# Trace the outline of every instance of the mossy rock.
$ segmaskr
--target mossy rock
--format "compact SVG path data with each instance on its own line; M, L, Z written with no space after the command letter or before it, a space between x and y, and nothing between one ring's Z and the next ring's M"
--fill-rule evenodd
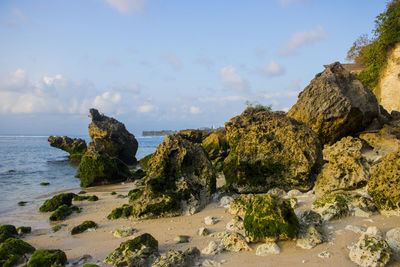
M48 182L41 182L40 185L43 186L47 186L51 184Z
M91 221L84 221L83 223L79 225L74 227L71 231L71 235L73 235L81 233L89 229L94 228L94 229L97 228L98 225L95 222Z
M29 202L23 201L19 201L18 204L20 206L25 206L27 202L28 203Z
M144 170L148 170L147 169L149 165L148 165L150 160L153 155L154 154L148 154L139 161L138 165L144 169Z
M98 154L94 156L85 155L82 159L79 165L78 171L76 176L81 178L81 186L83 187L120 182L125 180L131 176L129 169L122 161L116 158L112 158L104 154Z
M8 238L6 241L1 244L0 249L0 266L15 266L19 264L23 263L24 259L24 257L23 259L24 254L30 254L34 252L35 248L29 244L22 240L14 238Z
M59 207L52 213L50 217L49 216L50 221L58 221L63 220L67 217L72 214L72 208L64 204Z
M83 265L83 267L99 267L99 265L93 264L87 264Z
M15 227L15 226L7 224L0 226L0 243L2 243L9 238L13 237L17 237L18 235L18 233Z
M84 155L84 153L75 153L68 156L68 157L70 160L71 164L75 165L79 165L79 164L81 160Z
M74 198L75 194L73 193L63 193L61 194L56 195L50 199L46 200L42 206L39 209L40 212L47 212L54 211L59 207L62 205L72 206L72 199Z
M76 201L82 201L86 200L90 201L94 202L92 201L97 201L99 199L96 195L88 196L81 196L78 195L74 196L73 200Z
M115 195L118 194L114 191L113 191L109 194L111 195Z
M28 234L26 233L31 233L32 228L29 226L21 226L16 229L19 235Z
M33 254L29 260L27 267L46 267L65 266L67 263L67 259L66 255L62 250L56 249L37 249Z
M245 215L249 204L250 204L251 200L254 195L252 194L242 194L237 196L233 199L229 208L229 213L240 216L240 217L244 218Z
M229 152L229 144L226 138L226 133L225 129L219 129L211 134L203 140L202 145L208 155L210 160L212 161L213 165L217 172L222 172L223 170L223 162L224 160L227 156Z
M380 163L372 167L370 173L370 179L368 183L368 191L374 202L379 211L383 213L387 213L400 214L400 167L400 149L382 158Z
M124 204L124 205L118 208L116 208L106 217L111 220L117 219L122 217L127 218L129 218L132 214L133 207L127 204Z
M151 252L158 252L158 242L151 234L145 233L134 238L134 239L123 242L110 254L105 258L104 262L107 264L111 264L115 265L116 262L121 261L126 257L147 247Z
M350 249L349 256L350 260L351 260L360 266L376 266L383 267L389 262L392 255L393 251L390 247L386 241L376 236L370 236L364 233L360 238L357 243L353 245Z
M144 189L142 188L138 188L130 190L128 194L129 200L131 202L133 202L140 198L142 196L143 192Z
M53 227L52 226L52 231L55 232L57 232L66 226L68 225L66 224L59 224L61 225L57 225Z
M274 195L267 194L262 196L254 196L248 206L244 219L245 232L250 241L256 242L265 240L266 241L293 239L296 237L299 229L299 222L289 202Z
M331 193L333 194L328 194L315 200L312 205L311 209L321 215L324 220L330 220L337 219L348 216L350 214L349 201L347 194L337 193Z
M146 176L146 172L142 169L138 169L138 170L132 172L132 178L133 180L137 180L141 179Z

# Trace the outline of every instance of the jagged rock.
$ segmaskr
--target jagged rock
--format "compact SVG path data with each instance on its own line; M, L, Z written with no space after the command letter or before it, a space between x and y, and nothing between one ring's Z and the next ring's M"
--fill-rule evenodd
M204 150L200 144L188 141L179 134L173 134L166 137L163 143L160 144L149 160L146 172L146 176L143 180L143 186L130 194L130 201L132 205L131 217L144 219L149 218L175 216L183 214L193 214L199 211L210 201L212 193L216 190L216 180L213 168Z
M56 249L38 249L33 253L28 262L27 267L46 266L65 266L67 263L67 259L66 254L62 250Z
M325 70L321 73L317 74L311 82L299 95L297 103L289 110L287 115L310 126L318 135L323 144L327 143L331 144L343 137L351 135L364 130L374 119L379 117L380 111L378 102L375 96L371 91L364 87L360 81L346 70L343 67L339 62L326 66Z
M50 142L50 146L58 148L67 152L70 154L69 157L72 163L79 163L81 158L86 151L87 147L86 145L86 141L80 138L72 138L65 136L59 137L61 136L49 136L48 139L49 144Z
M223 251L223 248L220 243L214 242L216 241L211 241L205 248L201 250L201 253L207 255L215 255Z
M138 232L138 230L132 227L127 227L129 228L117 229L117 230L113 232L113 235L118 238L121 238L131 236Z
M219 206L226 208L229 208L232 202L233 198L234 197L228 196L224 196L220 199L219 204Z
M252 198L245 215L244 222L245 232L250 241L274 241L278 239L284 240L287 239L293 239L296 237L299 227L299 222L297 217L287 200L276 197L278 196L268 194L263 196L255 196Z
M237 196L232 200L232 201L228 211L232 214L235 215L237 215L243 218L244 218L247 208L248 204L250 203L252 198L255 195L249 194L242 194Z
M299 231L297 237L296 245L304 249L310 249L321 243L323 243L324 239L321 228L322 223L322 219L321 215L313 211L309 210L300 214L299 219L300 224Z
M158 241L148 233L144 233L131 240L126 241L121 243L117 249L116 249L110 254L105 258L104 263L116 266L127 266L144 267L148 267L159 256L158 251Z
M246 241L246 240L241 234L237 233L230 233L228 232L221 240L221 244L224 250L235 252L244 251L250 251L251 249Z
M218 221L218 219L214 217L210 216L208 216L204 218L204 223L209 226L209 225L213 225L217 223Z
M267 242L263 244L258 246L256 250L256 255L259 256L267 256L273 254L280 254L281 251L279 246L274 242Z
M208 229L204 227L200 227L197 232L198 235L201 236L206 236L210 234L209 230Z
M360 238L357 243L353 245L350 249L349 256L351 260L360 266L366 267L385 266L389 261L392 254L392 251L386 241L380 238L375 236L371 236L367 234L363 234Z
M219 129L211 134L203 140L202 145L207 153L213 165L217 172L219 172L223 171L223 162L226 157L227 157L229 151L229 146L228 142L226 138L226 130L224 129Z
M34 247L22 240L11 237L4 241L6 242L1 243L0 248L0 266L15 266L23 264L27 262L27 258L24 254L31 254L35 251Z
M5 224L0 226L0 244L7 240L9 238L13 237L17 237L18 235L18 233L14 225Z
M174 250L171 250L157 258L153 264L150 266L155 267L190 267L194 266L195 261L199 258L200 254L200 252L196 247L193 247L189 248L183 252Z
M382 158L379 164L375 165L371 168L370 177L368 184L368 191L374 202L376 206L381 213L385 213L400 214L400 167L400 149L396 151L389 154Z
M293 189L308 190L312 187L314 175L318 168L322 156L320 143L315 133L307 126L288 117L282 112L271 112L265 109L258 109L249 107L241 115L233 118L225 124L226 134L230 149L228 155L223 164L223 170L227 185L240 193L256 193L267 192L270 188L278 187L287 190Z
M400 227L396 227L398 228L393 228L389 230L386 234L386 240L389 245L390 246L397 257L398 258L400 258Z
M298 216L299 218L300 225L312 225L318 227L319 227L322 225L323 221L321 215L311 210L307 210L303 212Z
M238 216L234 216L234 218L227 223L226 228L227 231L235 232L239 232L243 230L244 230L244 224L242 218Z
M208 131L203 130L185 129L187 130L182 130L177 133L179 135L183 138L191 142L201 144L205 138L210 135L210 132Z
M370 165L362 153L363 148L366 146L360 139L348 136L341 139L341 140L330 146L325 146L323 153L324 159L328 162L323 165L322 169L317 178L314 189L317 194L321 195L335 191L344 190L351 190L360 188L366 185L369 179L369 171Z

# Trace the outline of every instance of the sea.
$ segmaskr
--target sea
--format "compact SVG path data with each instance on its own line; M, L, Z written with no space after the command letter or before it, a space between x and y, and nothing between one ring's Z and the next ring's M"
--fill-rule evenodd
M80 187L80 179L75 178L78 166L72 165L67 157L68 153L56 148L50 146L47 140L48 136L0 136L0 216L5 213L12 211L19 208L18 202L25 201L27 206L33 203L36 199L49 194L70 189L75 189ZM145 137L135 137L138 141L139 145L136 157L138 160L149 154L154 152L157 146L166 138L162 136L147 136ZM89 136L71 136L69 137L84 138L88 144L90 140ZM51 184L44 186L39 184L43 182L47 182Z

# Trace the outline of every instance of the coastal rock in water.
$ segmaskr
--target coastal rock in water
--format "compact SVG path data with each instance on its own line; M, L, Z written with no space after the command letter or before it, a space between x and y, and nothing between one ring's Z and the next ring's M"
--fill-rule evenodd
M293 239L296 237L299 227L299 221L293 209L287 200L279 198L276 196L267 194L263 196L255 196L252 198L245 215L244 222L245 232L250 241L274 241L278 239L282 240Z
M207 156L201 144L190 142L179 134L173 134L166 137L163 143L158 146L155 152L150 159L146 171L147 175L143 180L144 187L136 191L130 195L130 200L133 208L132 213L132 217L137 218L150 218L174 216L182 214L193 214L199 211L210 201L212 193L216 190L216 177L212 165Z
M202 145L207 153L209 157L209 158L212 162L214 167L217 172L222 172L223 170L223 162L226 157L227 157L229 151L229 146L228 142L226 138L226 130L224 129L219 129L211 134L203 140Z
M104 263L116 266L125 266L146 267L150 266L153 261L159 256L158 251L158 241L154 237L147 233L145 233L131 240L126 241L121 243L117 249L116 249L110 254L105 258Z
M379 211L383 213L387 213L400 214L400 167L400 149L394 152L393 152L382 158L380 163L372 167L370 174L370 179L368 183L368 191L374 202Z
M162 255L158 258L155 261L151 266L152 267L190 267L195 266L194 264L196 260L200 257L200 252L196 247L192 247L187 249L183 252L174 250L171 250Z
M18 235L18 233L14 225L5 224L0 226L0 244L7 240L9 238L13 237L17 237Z
M65 136L59 137L61 136L49 136L48 139L49 144L50 142L50 146L58 148L67 152L71 155L69 157L72 163L79 163L81 158L86 151L87 148L85 140L84 140L80 138L72 138Z
M392 254L392 251L386 241L378 237L371 236L363 233L357 243L353 245L350 249L349 256L351 260L360 266L366 267L385 266L389 261Z
M364 130L372 121L380 115L378 102L375 96L371 91L364 87L360 81L352 74L345 70L339 62L326 66L325 70L321 73L317 74L311 82L299 95L297 103L289 110L287 115L310 126L318 135L323 144L331 144L343 137L351 135Z
M227 185L240 193L257 193L266 192L270 189L276 187L286 190L294 189L309 190L313 185L313 179L322 159L322 150L316 134L306 125L289 118L282 112L271 112L266 109L258 109L249 107L239 116L233 118L225 124L226 134L230 149L228 155L223 164L223 170Z
M89 134L92 141L89 145L95 147L95 151L106 154L111 157L117 158L128 165L136 164L137 161L135 157L138 147L138 143L134 135L127 131L124 124L113 118L111 118L99 113L97 109L90 109L90 116L93 120L89 126Z
M27 267L48 266L65 266L67 263L67 259L66 255L62 250L56 249L38 249L33 253L28 262Z
M280 254L281 251L279 246L274 242L267 242L263 244L258 246L256 251L256 255L259 256L267 256L273 254Z
M360 188L366 185L369 179L369 170L370 166L366 158L363 156L362 151L365 146L361 139L350 137L345 137L331 146L325 146L323 153L324 159L328 162L323 165L322 169L317 178L314 189L317 195L321 195L335 191L344 190L351 190Z
M8 238L6 241L1 244L0 249L0 266L14 266L21 265L27 262L27 257L26 259L25 254L32 254L35 250L35 248L26 242L19 239L13 238Z

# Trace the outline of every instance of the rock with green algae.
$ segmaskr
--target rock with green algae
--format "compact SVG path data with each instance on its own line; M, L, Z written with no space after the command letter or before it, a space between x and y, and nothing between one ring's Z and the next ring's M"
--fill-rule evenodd
M0 249L0 266L8 267L9 266L16 266L27 262L27 260L25 256L25 254L32 254L35 250L35 248L29 244L22 240L14 238L11 237L1 244Z
M234 197L229 207L229 210L228 210L230 214L237 215L243 218L244 218L247 208L251 200L254 195L252 194L241 194L235 197Z
M349 257L351 260L360 266L367 267L381 267L386 265L389 261L391 257L393 252L392 250L386 241L377 236L373 236L366 234L362 234L357 243L350 248Z
M147 233L138 236L131 240L126 241L121 243L115 250L104 259L104 263L116 266L129 266L146 267L150 266L153 261L159 256L158 251L158 241L154 237Z
M18 233L14 225L5 224L0 226L0 243L2 243L8 239L9 238L13 237L17 237L18 235Z
M29 226L21 226L17 228L16 229L19 235L23 235L29 233L31 233L32 228Z
M155 260L153 264L150 266L155 267L186 267L195 266L195 262L200 256L200 251L195 247L191 247L187 249L184 252L175 250L171 250L163 254Z
M98 225L95 222L91 221L84 221L84 222L77 226L73 227L73 229L71 231L71 235L74 235L82 233L87 230L90 229L96 229Z
M283 112L271 112L267 109L258 109L249 107L241 115L233 118L225 124L226 138L229 144L229 153L223 164L223 172L225 176L227 186L240 193L264 193L275 186L285 190L298 189L303 191L310 190L322 160L322 149L317 136L308 126L289 117Z
M75 194L73 193L63 193L54 196L50 199L46 200L43 204L39 209L40 212L47 212L54 211L59 207L62 205L72 206L72 199L74 198Z
M67 259L66 255L62 250L56 249L37 249L30 258L28 262L27 267L46 267L61 266L65 266L67 263Z
M52 226L52 231L55 232L57 232L66 226L68 225L66 224L59 224L61 225L57 225L53 227Z
M288 201L273 195L266 194L261 196L260 195L254 196L248 206L244 219L244 226L246 235L251 242L264 241L274 241L278 239L283 240L296 238L297 233L299 229L299 221L293 209Z
M368 184L368 191L374 202L376 206L381 213L390 214L400 214L400 167L400 148L398 150L387 155L381 159L381 162L371 168L370 177Z
M52 147L55 147L63 150L69 153L69 157L72 163L79 163L81 158L86 151L87 148L86 143L84 139L76 138L72 138L65 136L59 137L61 136L48 136L48 141Z
M72 214L72 210L71 207L70 207L65 204L60 206L51 214L50 218L49 216L50 221L58 221L63 220L67 217Z
M93 202L98 200L99 199L96 195L88 196L81 196L78 195L74 196L73 200L76 201L82 201L87 200Z
M225 129L219 129L208 136L202 141L202 145L205 150L207 153L209 158L213 164L214 167L217 172L222 172L223 170L223 162L226 157L227 157L229 150L229 146L228 142L226 138L226 133Z
M101 267L99 265L95 264L87 264L83 265L83 267Z

